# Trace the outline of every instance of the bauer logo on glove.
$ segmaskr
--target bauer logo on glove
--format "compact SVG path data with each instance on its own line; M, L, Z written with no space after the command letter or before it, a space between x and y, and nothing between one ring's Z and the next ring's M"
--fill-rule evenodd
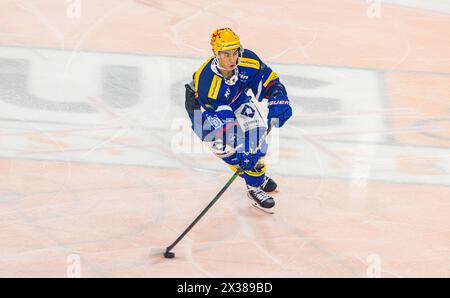
M273 122L276 127L282 127L287 120L292 116L292 109L289 104L289 99L288 101L287 97L283 99L278 99L274 98L268 99L268 107L269 111L268 118L268 123L272 123ZM281 96L284 97L286 96Z

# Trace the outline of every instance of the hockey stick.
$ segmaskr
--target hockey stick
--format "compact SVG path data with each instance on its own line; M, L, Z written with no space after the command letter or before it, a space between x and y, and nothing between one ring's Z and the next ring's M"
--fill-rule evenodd
M216 202L228 188L233 182L243 171L242 169L238 169L228 181L225 185L214 198L207 206L187 228L171 245L167 247L163 257L170 258L175 258L175 253L171 251L178 243L193 227ZM261 147L263 143L273 126L272 123L261 137L258 146L252 153L256 153Z

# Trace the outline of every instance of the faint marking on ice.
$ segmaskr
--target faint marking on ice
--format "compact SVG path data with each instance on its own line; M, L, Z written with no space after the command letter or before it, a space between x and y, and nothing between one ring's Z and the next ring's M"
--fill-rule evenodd
M207 270L202 267L193 257L192 252L192 240L188 238L186 241L187 242L184 249L185 255L185 257L188 261L191 264L198 270L208 277L213 277L211 273Z
M269 250L259 243L262 240L256 237L253 229L249 223L248 222L247 217L241 213L239 214L238 215L238 219L242 229L245 235L249 238L249 242L254 246L265 256L274 263L278 265L282 265L282 261L269 252ZM269 216L271 215L266 215Z

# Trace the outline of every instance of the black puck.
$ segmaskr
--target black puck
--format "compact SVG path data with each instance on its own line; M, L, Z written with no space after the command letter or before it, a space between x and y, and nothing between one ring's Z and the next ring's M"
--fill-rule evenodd
M164 253L164 257L167 258L174 258L175 256L175 254L173 252L167 251Z

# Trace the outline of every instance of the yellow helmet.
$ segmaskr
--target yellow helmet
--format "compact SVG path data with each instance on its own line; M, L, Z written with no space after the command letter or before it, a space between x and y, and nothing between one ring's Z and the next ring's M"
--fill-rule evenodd
M212 47L214 54L218 55L220 51L224 51L236 49L240 48L240 51L242 51L242 48L239 37L229 28L222 28L214 31L211 36L211 41L210 43Z

